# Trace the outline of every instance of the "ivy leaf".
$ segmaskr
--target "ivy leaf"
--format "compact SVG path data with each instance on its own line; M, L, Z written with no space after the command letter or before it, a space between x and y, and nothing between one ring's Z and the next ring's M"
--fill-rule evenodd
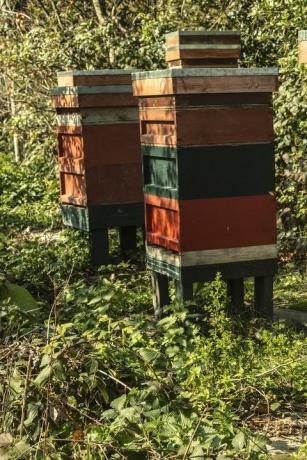
M241 431L237 433L233 439L232 442L233 447L238 451L242 450L244 448L245 444L245 436L243 432Z
M150 363L154 361L158 358L160 357L160 353L158 351L147 348L144 348L139 350L140 355L146 364Z
M122 410L126 401L127 396L125 395L123 395L113 400L110 404L110 406L118 411Z
M29 403L27 407L27 417L25 421L24 420L24 425L28 427L29 426L32 424L33 420L37 417L39 408L37 404L33 403Z
M37 376L34 381L35 385L39 386L43 386L48 380L51 374L52 370L51 366L49 365L42 369L42 370Z
M37 314L40 307L34 298L29 291L25 288L16 284L10 283L9 281L5 281L4 286L0 292L0 300L4 300L10 298L12 303L19 307L19 309L26 313Z

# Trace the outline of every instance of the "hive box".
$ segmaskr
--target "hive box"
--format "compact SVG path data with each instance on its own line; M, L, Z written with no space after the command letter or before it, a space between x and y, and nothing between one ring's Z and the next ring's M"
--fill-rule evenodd
M307 30L300 30L298 34L298 62L301 64L306 64L307 62Z
M162 71L133 73L133 93L139 97L140 121L144 179L147 256L147 265L153 272L173 277L181 283L181 287L194 281L212 280L219 271L226 280L252 276L259 277L274 275L277 266L276 235L276 206L274 192L274 166L272 94L277 88L277 69L181 69L176 68Z
M183 67L237 67L241 49L240 42L240 33L236 31L210 31L202 30L200 31L177 31L166 35L166 61L170 67L178 66Z
M126 231L131 235L132 230L144 223L141 160L137 100L132 96L131 70L102 70L100 71L81 71L59 72L58 77L59 86L52 91L52 101L57 113L57 132L60 174L61 196L64 224L70 226L91 232L96 231L96 238L98 242L97 230L101 230L101 240L108 227L134 228ZM104 257L93 256L95 260L107 261L107 253ZM94 252L100 252L97 248Z

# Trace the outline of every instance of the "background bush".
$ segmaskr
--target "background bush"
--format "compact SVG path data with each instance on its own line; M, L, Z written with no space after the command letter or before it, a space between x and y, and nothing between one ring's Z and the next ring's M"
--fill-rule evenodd
M91 69L132 66L144 69L155 69L164 67L164 34L179 28L238 29L241 33L243 50L241 66L280 66L280 90L275 97L277 191L281 247L286 260L293 258L300 259L304 251L304 210L306 199L304 192L305 176L303 169L303 159L306 148L304 133L306 129L306 66L297 66L297 31L305 28L307 9L305 0L171 0L165 1L95 0L91 1L71 0L2 0L3 7L0 13L0 65L3 71L0 83L1 132L0 145L2 153L12 151L14 133L18 135L24 158L37 158L37 153L49 162L55 152L55 137L53 131L55 119L50 103L49 89L56 85L56 71L71 69ZM13 117L10 102L14 99L15 111ZM50 165L51 170L54 175L54 166Z

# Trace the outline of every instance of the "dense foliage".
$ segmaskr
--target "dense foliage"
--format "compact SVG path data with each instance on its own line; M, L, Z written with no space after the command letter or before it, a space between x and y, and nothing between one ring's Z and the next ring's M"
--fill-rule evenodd
M51 109L48 90L56 85L56 70L133 66L147 69L163 67L163 34L178 28L241 29L243 48L242 65L280 65L280 89L274 100L276 126L277 193L280 210L280 240L284 261L292 260L302 270L304 211L304 152L306 148L306 68L296 65L296 36L307 14L304 0L172 0L164 1L0 0L0 64L3 71L0 80L0 392L0 458L93 459L257 459L266 458L266 437L280 431L280 418L295 417L295 425L288 428L300 433L306 413L306 341L303 331L280 324L270 325L250 317L251 301L241 318L232 319L225 314L225 285L218 279L211 285L197 285L197 305L178 306L174 301L160 323L153 322L150 282L142 264L141 236L139 253L135 261L94 271L90 268L86 235L61 227L55 161L54 113ZM303 275L289 265L276 282L275 300L281 305L295 303L307 309ZM13 140L24 159L17 165L13 158ZM304 459L307 455L305 446L290 458ZM249 286L246 300L252 299Z

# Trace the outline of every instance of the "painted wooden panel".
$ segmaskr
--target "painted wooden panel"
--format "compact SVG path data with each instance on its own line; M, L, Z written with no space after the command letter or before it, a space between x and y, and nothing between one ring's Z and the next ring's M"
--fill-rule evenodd
M243 278L262 276L271 276L276 274L278 266L277 263L277 259L259 260L254 261L236 262L189 267L177 267L167 263L159 261L153 258L146 257L146 264L148 269L171 277L187 283L192 282L196 282L211 281L215 279L217 273L221 273L223 280L229 280Z
M57 76L58 78L58 86L102 86L115 84L122 85L126 85L131 83L131 71L114 70L104 69L106 70L86 71L68 71L58 72Z
M146 255L162 262L165 262L178 267L183 267L205 265L210 265L224 263L239 262L255 260L260 260L277 259L277 247L274 243L273 245L263 245L242 247L232 248L197 251L190 251L178 254L157 246L147 245L146 248Z
M115 203L130 202L140 202L143 200L142 179L142 172L140 163L125 163L127 164L108 165L99 169L94 168L86 170L87 196L87 203L89 204Z
M130 226L135 225L140 226L144 225L144 206L142 202L137 203L131 202L130 203L108 204L93 206L77 206L66 204L62 204L61 209L62 209L63 225L86 231L102 228L111 227Z
M127 124L79 126L62 126L57 128L58 136L60 140L64 137L67 147L61 146L59 148L62 157L71 157L71 155L80 155L84 158L85 164L85 168L100 167L111 164L141 163L139 123L133 124Z
M272 106L272 93L225 93L219 94L211 93L207 94L184 94L166 97L161 96L159 97L145 97L139 99L139 105L141 113L140 117L142 117L142 113L147 110L155 108L159 110L164 109L173 110L183 108L189 108L210 106L249 105L263 105Z
M99 93L97 94L61 95L52 96L52 104L54 108L66 108L89 107L114 107L135 106L137 105L137 101L135 97L131 94L120 93L118 94Z
M240 44L240 35L234 32L230 35L224 34L219 35L215 34L216 35L210 35L204 31L203 33L195 35L196 34L189 34L183 35L179 34L175 35L166 35L165 38L166 46L176 45L183 44L200 44L204 43L209 44Z
M147 241L154 242L154 244L165 246L171 249L177 249L179 242L179 215L178 211L167 209L157 206L146 204L145 207L146 231L146 235Z
M218 57L220 58L214 58L206 59L208 58L188 59L183 59L169 60L168 63L169 67L193 68L195 67L214 68L218 67L221 68L236 68L238 65L238 59L224 58Z
M298 52L298 62L301 64L306 64L307 62L307 41L301 41L300 43L299 41Z
M141 202L143 198L141 167L139 163L137 164L111 165L98 169L87 169L84 175L61 172L61 199L63 203L77 204L82 206L109 203L134 202Z
M218 48L217 45L212 45L212 48L209 48L210 44L205 48L197 46L191 49L182 46L179 48L175 49L167 48L165 57L167 62L182 59L231 59L240 57L240 47L234 49L224 48Z
M178 111L176 115L177 131L177 141L178 145L201 145L239 143L247 143L272 142L274 137L273 126L273 116L272 109L267 107L258 107L242 106L237 108L229 107L212 108L197 110Z
M60 172L61 196L61 201L64 203L70 203L80 205L86 205L86 184L84 175Z
M63 157L75 159L83 158L84 155L83 142L82 136L80 134L58 133L58 151L59 157Z
M152 72L141 72L132 74L134 95L139 96L149 96L197 93L228 93L241 92L245 93L266 92L274 92L277 88L277 77L278 73L276 69L256 69L245 69L191 68L184 69L176 68Z
M265 106L240 106L236 108L231 106L227 107L223 106L217 107L212 106L210 107L192 110L180 110L176 111L176 131L174 123L163 121L159 122L158 120L142 122L141 127L141 140L144 144L187 145L211 145L226 144L249 143L272 142L274 137L273 126L273 117L272 108ZM141 111L141 117L143 117L143 111Z
M155 233L147 233L147 241L152 244L160 245L178 252L193 251L209 249L218 249L271 244L276 244L276 206L274 196L268 195L257 196L222 198L216 198L197 200L183 200L179 202L180 212L179 220L180 224L178 245L163 239L164 221L162 221L160 232L157 224L155 228ZM145 202L149 202L148 195L145 195ZM164 220L168 221L166 216Z
M82 108L74 111L62 109L63 110L58 110L57 117L57 122L58 126L63 126L98 125L133 123L138 123L138 111L137 107L118 107L98 108Z
M191 199L256 195L263 195L274 191L275 187L274 174L274 151L273 144L244 144L242 145L232 145L205 147L198 147L166 148L149 145L142 148L144 169L144 189L146 193L186 200Z

